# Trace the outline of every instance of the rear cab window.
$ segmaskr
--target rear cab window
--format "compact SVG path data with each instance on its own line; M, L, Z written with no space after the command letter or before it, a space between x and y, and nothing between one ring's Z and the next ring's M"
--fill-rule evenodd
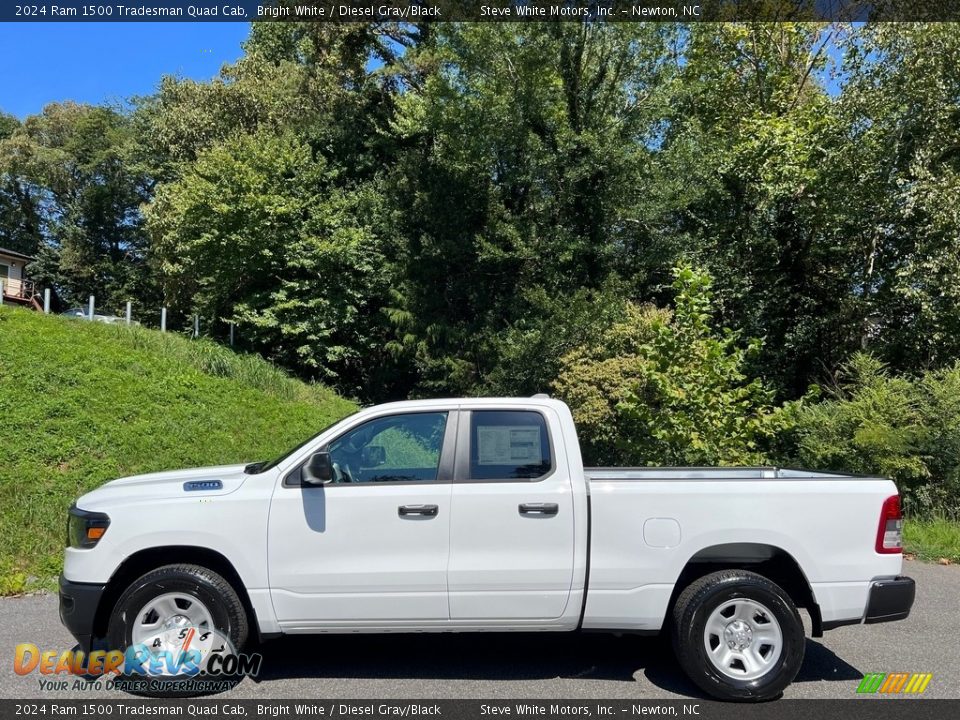
M543 415L536 411L514 410L475 410L471 412L470 429L470 452L468 480L483 481L540 480L547 476L554 468L550 438L546 421Z

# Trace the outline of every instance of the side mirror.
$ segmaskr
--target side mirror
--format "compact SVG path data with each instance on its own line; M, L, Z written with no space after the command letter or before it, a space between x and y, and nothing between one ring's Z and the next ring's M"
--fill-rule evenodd
M386 462L385 450L384 446L374 445L363 447L361 454L361 466L365 468L371 468L380 466Z
M333 481L333 464L329 453L325 452L318 452L311 456L307 462L303 467L301 473L301 484L305 486L320 486L328 484Z

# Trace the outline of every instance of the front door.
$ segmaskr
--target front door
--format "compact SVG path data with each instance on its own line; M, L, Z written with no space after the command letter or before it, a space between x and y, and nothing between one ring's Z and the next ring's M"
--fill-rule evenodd
M387 627L445 622L449 619L446 578L448 564L452 465L457 412L443 410L386 415L368 420L345 431L325 446L333 465L333 481L322 487L300 486L298 468L291 472L273 494L269 524L269 576L274 609L282 628L287 631L333 628L341 624Z

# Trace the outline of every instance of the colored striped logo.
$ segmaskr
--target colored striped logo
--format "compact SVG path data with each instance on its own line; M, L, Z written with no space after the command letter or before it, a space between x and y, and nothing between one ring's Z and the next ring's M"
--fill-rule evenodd
M928 673L868 673L864 677L855 692L863 694L872 694L876 693L893 694L903 693L908 694L919 694L925 691L932 678L932 674Z

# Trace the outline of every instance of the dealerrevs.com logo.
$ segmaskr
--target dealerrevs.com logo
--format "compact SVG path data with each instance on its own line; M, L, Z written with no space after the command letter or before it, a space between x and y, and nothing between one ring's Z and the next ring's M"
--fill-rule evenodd
M166 630L155 637L130 646L124 650L97 650L87 653L77 650L42 650L32 643L21 643L15 647L14 670L18 675L39 674L39 689L46 691L98 690L115 688L136 693L146 693L175 688L180 693L201 693L222 691L230 688L246 675L258 676L263 659L260 654L237 653L228 639L211 629L180 626Z
M926 690L933 676L929 673L914 673L899 672L895 673L867 673L858 686L856 692L860 694L921 694Z

